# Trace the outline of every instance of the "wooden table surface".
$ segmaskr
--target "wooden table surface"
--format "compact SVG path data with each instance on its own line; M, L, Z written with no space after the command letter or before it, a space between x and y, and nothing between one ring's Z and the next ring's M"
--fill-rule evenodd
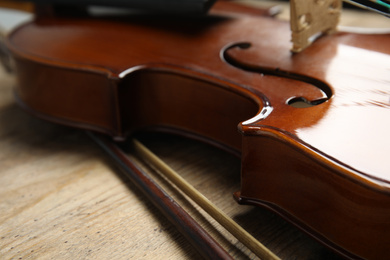
M84 132L46 122L35 118L19 108L13 100L11 88L15 80L1 72L0 77L0 166L0 254L2 259L160 259L200 258L198 254L175 229L126 178ZM292 226L273 214L263 209L238 205L232 198L232 192L239 190L239 159L213 148L194 141L166 136L149 136L144 142L162 157L206 196L257 238L283 258L312 259L320 256L324 259L335 259L333 254ZM183 196L176 192L174 196L222 245L238 259L255 258L243 246L204 213Z
M0 237L0 259L199 259L199 255L163 216L154 207L144 196L115 166L109 158L81 131L49 123L31 116L16 105L12 93L12 87L15 83L14 77L0 70ZM154 135L144 137L145 144L158 154L208 198L280 257L284 259L338 259L336 255L281 218L265 209L239 205L232 199L232 193L239 190L240 168L238 159L217 149L194 141L163 135ZM250 259L257 258L188 199L169 185L145 165L143 167L155 177L160 184L167 188L174 198L237 259Z

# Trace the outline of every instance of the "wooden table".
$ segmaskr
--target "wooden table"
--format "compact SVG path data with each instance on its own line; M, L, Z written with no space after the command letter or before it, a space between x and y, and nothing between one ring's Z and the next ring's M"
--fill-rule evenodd
M0 254L2 259L160 259L200 258L198 254L176 230L126 178L88 137L84 132L42 121L31 116L17 106L13 99L12 92L13 78L1 72L0 77L0 232ZM238 205L232 198L232 192L239 190L239 160L214 148L189 140L164 136L153 136L147 138L145 143L161 156L197 188L235 220L278 255L284 258L308 259L322 257L326 259L336 259L332 253L277 216L263 209ZM177 191L174 196L228 251L238 259L255 257L230 235Z
M20 109L15 103L12 93L12 87L15 83L14 78L0 71L0 253L1 259L176 259L188 258L199 259L199 255L177 231L155 208L145 197L115 166L112 162L87 136L84 132L46 122L33 117ZM238 159L217 149L194 141L162 135L144 137L145 143L219 207L280 257L284 259L337 259L337 256L299 230L276 215L264 209L238 205L232 198L232 193L239 190L240 168ZM157 181L168 189L176 200L237 259L257 258L188 199L169 185L145 165L145 169L156 177Z

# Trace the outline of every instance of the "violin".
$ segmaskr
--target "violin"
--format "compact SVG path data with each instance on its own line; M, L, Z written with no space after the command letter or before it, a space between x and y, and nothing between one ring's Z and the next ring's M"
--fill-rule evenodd
M19 27L9 35L7 45L15 60L18 83L15 90L17 102L28 111L41 118L57 123L102 133L119 142L141 131L157 131L178 134L207 142L239 156L241 160L241 189L233 195L239 203L265 207L277 213L322 243L348 258L386 259L390 237L390 143L386 136L390 129L390 73L390 34L368 35L340 32L320 38L299 54L290 53L290 25L262 12L249 8L234 9L230 3L217 2L206 16L177 17L143 13L119 16L94 16L83 14L38 15L35 20Z

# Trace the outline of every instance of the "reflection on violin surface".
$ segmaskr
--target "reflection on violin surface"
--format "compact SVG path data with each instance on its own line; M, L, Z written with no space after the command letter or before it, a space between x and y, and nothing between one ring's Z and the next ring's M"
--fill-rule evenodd
M328 138L318 139L321 143L315 147L329 154L334 148L334 156L349 165L354 165L356 170L367 174L371 177L383 180L390 180L390 165L386 157L389 152L389 145L382 139L389 127L389 123L383 119L387 117L387 112L390 107L389 68L383 61L387 59L385 54L367 50L357 50L355 46L339 45L337 54L345 56L343 64L336 58L329 66L328 73L328 79L346 87L337 90L337 97L332 102L332 106L339 108L336 113L328 113L317 124L307 128L301 128L297 130L297 135L311 144L314 138L313 133L319 131L318 135L331 138L340 145L337 149L325 140ZM360 62L360 56L366 57L364 63ZM374 82L368 75L375 75ZM352 80L357 81L352 84Z
M390 124L385 120L389 115L390 76L389 71L390 38L388 34L364 35L341 32L321 38L300 54L290 54L289 24L271 17L266 10L260 16L255 9L246 8L235 10L230 3L218 2L206 17L194 17L178 22L176 17L169 18L144 14L116 17L59 16L43 15L33 22L25 24L10 34L8 46L15 59L18 83L15 92L18 103L33 114L56 123L102 132L120 140L139 132L155 130L195 137L241 156L241 177L235 160L224 154L214 163L217 168L232 162L232 183L223 175L215 176L191 173L188 177L203 183L229 183L227 188L212 185L205 190L211 197L224 198L232 193L240 203L263 206L276 212L312 236L344 256L381 259L386 256L390 225L390 179L386 157L390 152L390 146L385 134L390 131ZM226 208L247 229L262 230L255 235L280 256L287 259L291 253L300 258L324 257L334 259L334 255L300 233L273 214L260 209L249 209L228 200ZM219 154L213 148L167 136L156 138L150 136L143 139L147 144L160 149L182 168L190 165L188 156L197 145L205 153ZM287 233L299 234L299 240L285 248L287 236L277 234L280 227ZM243 255L231 245L233 240L224 236L222 244L237 257ZM296 101L305 101L309 106L301 108L292 105ZM300 240L307 244L302 251L297 249ZM245 214L245 222L240 221L240 214ZM257 218L265 220L264 226ZM208 160L215 156L207 155Z

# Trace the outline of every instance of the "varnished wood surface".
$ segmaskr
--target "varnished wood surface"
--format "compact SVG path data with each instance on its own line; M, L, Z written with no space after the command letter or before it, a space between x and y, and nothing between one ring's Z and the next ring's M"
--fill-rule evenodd
M165 259L190 258L197 259L199 256L171 226L119 172L97 147L81 132L40 121L26 114L15 105L11 93L12 79L1 72L0 81L0 208L0 256L5 259L73 259L77 258L94 259ZM235 158L222 154L217 150L189 141L175 139L161 138L147 140L147 143L166 159L208 197L269 247L278 255L285 259L336 259L334 255L290 225L266 210L239 206L232 200L231 193L239 189L239 165ZM223 235L217 233L216 237L238 258L247 258L240 251L242 246L222 231ZM190 209L199 219L204 220L196 209ZM207 229L215 230L207 221L202 223Z
M0 137L0 211L0 254L2 259L183 259L198 259L199 256L183 238L155 209L133 185L116 169L111 162L83 132L45 122L28 115L17 106L13 100L11 88L14 83L13 79L1 72ZM239 189L239 163L236 158L196 142L164 137L146 138L146 144L165 159L197 188L279 256L285 259L335 259L335 255L275 215L263 209L243 206L239 206L232 198L231 193ZM201 223L208 230L238 259L255 258L244 247L190 203L184 200L184 205ZM178 199L183 200L182 195L174 195Z

